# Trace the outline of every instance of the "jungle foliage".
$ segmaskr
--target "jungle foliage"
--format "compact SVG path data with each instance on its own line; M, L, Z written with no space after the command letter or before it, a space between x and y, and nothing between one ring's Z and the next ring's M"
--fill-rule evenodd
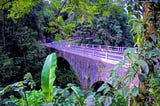
M128 24L128 20L127 15L124 11L122 12L117 12L116 10L112 10L114 14L111 14L105 17L101 15L98 15L93 18L92 23L93 24L90 24L86 22L83 23L78 26L77 25L77 29L76 33L79 34L80 34L82 41L81 39L80 43L93 44L106 45L115 46L132 47L134 43L133 42L132 35L130 31L131 27L132 26ZM85 39L88 37L90 39Z
M0 0L0 11L2 14L0 15L1 33L0 45L0 76L2 79L0 85L4 86L12 82L14 83L0 89L0 104L5 105L22 105L30 106L31 104L40 105L59 105L98 106L118 105L125 106L125 105L132 106L159 106L160 104L160 54L160 13L159 0L144 0L138 1L128 0L124 0L125 6L122 1L116 0L66 0L61 1L57 0L51 1L50 4L46 2L46 8L39 8L44 6L44 2L30 0L26 1L20 0ZM123 32L120 26L121 18L127 21L125 17L121 14L122 7L127 9L127 14L129 19L128 23L132 25L131 29L136 47L126 49L124 55L130 62L129 70L126 74L126 76L120 77L115 75L117 71L126 62L122 61L110 71L110 78L106 80L96 92L90 90L83 93L82 89L72 84L68 84L64 89L55 86L52 86L55 80L56 58L55 53L48 56L45 62L43 70L41 74L42 78L40 83L40 73L39 73L42 68L43 61L46 56L46 50L36 41L40 40L45 43L44 37L45 39L44 33L48 34L53 33L52 37L57 40L68 39L76 34L76 27L85 23L86 21L86 25L92 25L86 28L94 28L96 32L90 34L95 34L96 41L92 41L95 43L97 42L101 44L109 44L114 45L113 42L115 39L114 37L122 37L122 33L126 33L125 31ZM5 94L11 91L19 92L20 96L16 94L12 96L5 97ZM42 86L42 90L33 90L35 85L33 79L35 79L38 86ZM120 40L116 40L118 46L124 45ZM67 12L69 18L64 18L62 13ZM93 21L99 14L102 18L97 21ZM26 74L24 80L23 75L27 72L32 72L33 78L32 80L31 74ZM113 14L111 10L115 10L118 11L117 15ZM112 26L102 26L105 22ZM105 39L112 39L113 41L105 42ZM96 26L93 22L99 22L103 21ZM126 34L125 39L130 39L130 37ZM136 83L132 83L136 77ZM123 27L128 28L126 23ZM109 27L106 31L105 27ZM116 32L112 30L116 28ZM107 83L111 81L111 85ZM44 83L45 80L49 83ZM23 80L23 81L17 82L19 80ZM107 37L101 36L106 35ZM125 43L129 45L131 44ZM42 24L47 23L49 24Z
M28 72L31 72L35 80L37 78L36 82L39 86L40 82L40 71L42 67L44 59L44 58L47 54L47 53L46 49L42 46L38 40L41 39L42 32L43 26L41 26L44 21L44 14L41 20L41 16L37 14L43 14L39 11L42 10L43 4L42 2L35 1L29 0L31 1L24 1L20 0L16 1L12 0L3 0L1 1L0 2L0 12L2 13L0 16L0 32L2 32L0 35L1 36L0 43L0 67L1 65L0 72L1 79L0 84L2 86L4 86L10 83L14 83L15 82L23 79L24 74ZM24 5L25 3L25 6L21 6Z

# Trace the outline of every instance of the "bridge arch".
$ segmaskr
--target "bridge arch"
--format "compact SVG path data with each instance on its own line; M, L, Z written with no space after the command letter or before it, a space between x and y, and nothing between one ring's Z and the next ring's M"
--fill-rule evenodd
M94 58L86 57L82 55L75 54L63 51L57 51L56 54L57 54L57 58L61 57L65 59L70 65L74 71L76 75L77 75L80 82L80 84L82 88L82 89L86 90L92 87L93 84L98 81L105 81L106 77L109 75L107 71L108 68L112 66L112 65L104 63L100 61L95 61Z
M69 70L71 67L68 61L63 57L59 57L61 56L57 57L57 66L58 70Z
M92 90L93 88L93 91L97 91L99 87L103 84L104 84L104 81L98 81L94 83L91 87Z
M60 88L64 88L66 87L68 83L72 83L76 85L81 87L80 81L74 70L70 64L64 57L58 56L57 57L57 62L56 75L56 79L55 81L56 85L62 87Z

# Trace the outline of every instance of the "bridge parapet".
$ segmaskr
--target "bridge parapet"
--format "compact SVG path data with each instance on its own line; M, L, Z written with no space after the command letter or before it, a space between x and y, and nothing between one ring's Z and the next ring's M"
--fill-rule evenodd
M109 52L120 53L124 53L124 49L125 51L126 47L120 47L112 46L104 45L90 44L79 44L73 43L68 45L71 45L69 46L76 47L82 47L94 50L106 51Z
M92 44L93 45L85 44L80 44L72 43L70 44L65 41L62 40L60 43L54 42L45 44L46 46L57 49L57 50L61 50L65 51L63 50L70 52L74 52L80 54L92 56L99 58L101 58L103 60L111 60L113 63L113 60L116 64L117 63L122 60L124 60L126 65L129 65L128 59L124 57L123 53L126 48L127 47L117 47L104 45L100 45Z
M125 58L123 54L125 49L127 48L125 47L120 47L110 46L104 45L88 44L80 44L82 45L76 44L70 44L66 46L68 46L68 48L76 48L74 49L70 49L73 51L81 52L81 53L95 56L101 58L111 60L119 61L123 60L126 61L126 64L130 63L127 61L129 60Z

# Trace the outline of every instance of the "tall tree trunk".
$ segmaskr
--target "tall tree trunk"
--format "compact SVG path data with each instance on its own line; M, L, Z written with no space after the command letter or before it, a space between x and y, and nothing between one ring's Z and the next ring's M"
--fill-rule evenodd
M143 20L145 24L145 27L144 25L146 32L145 30L144 36L145 34L145 42L146 44L149 40L151 35L154 34L157 36L156 21L155 14L156 16L154 9L155 11L154 3L153 2L149 2L149 0L146 0L143 5Z
M150 0L146 0L143 4L142 7L143 5L143 22L145 23L144 26L145 30L144 35L144 44L146 44L150 42L152 42L151 37L153 35L158 36L158 33L156 27L156 20L155 7L154 3L149 1ZM148 84L149 84L146 80L145 83L140 82L139 89L140 87L141 96L140 98L140 94L138 98L137 96L137 98L141 99L141 101L145 102L150 106L151 106L151 105L153 102L152 97L151 99L150 94L148 97L148 94L150 93L146 92L148 88ZM146 57L146 62L149 64L149 62L151 62L153 61L149 61L147 62L147 58ZM151 71L150 71L149 75L150 74L155 72ZM155 66L152 63L153 67ZM150 78L149 76L146 77ZM136 100L139 101L138 99Z
M2 35L3 47L4 51L6 49L6 45L5 34L5 17L4 10L2 10Z

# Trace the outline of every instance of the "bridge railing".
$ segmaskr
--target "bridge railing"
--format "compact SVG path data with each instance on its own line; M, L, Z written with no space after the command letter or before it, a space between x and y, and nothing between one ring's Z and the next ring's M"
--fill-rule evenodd
M52 42L50 46L52 45L55 49L61 50L70 51L84 55L88 55L97 57L102 58L107 60L111 60L118 61L125 60L128 64L128 60L123 56L123 53L126 48L124 47L117 47L104 45L88 44L77 44L73 43L71 44L67 44L67 42L63 42L59 44L55 42Z
M123 53L126 48L124 47L117 47L104 45L88 44L69 44L71 45L67 45L70 47L66 49L70 49L71 51L75 51L80 53L83 54L87 55L91 55L102 58L110 60L120 61L121 60L125 60L126 62L128 61L123 55Z
M124 49L125 51L126 47L119 47L111 46L103 45L89 44L71 44L69 45L73 47L77 47L80 48L78 47L83 48L92 49L93 50L104 51L116 53L124 53Z

